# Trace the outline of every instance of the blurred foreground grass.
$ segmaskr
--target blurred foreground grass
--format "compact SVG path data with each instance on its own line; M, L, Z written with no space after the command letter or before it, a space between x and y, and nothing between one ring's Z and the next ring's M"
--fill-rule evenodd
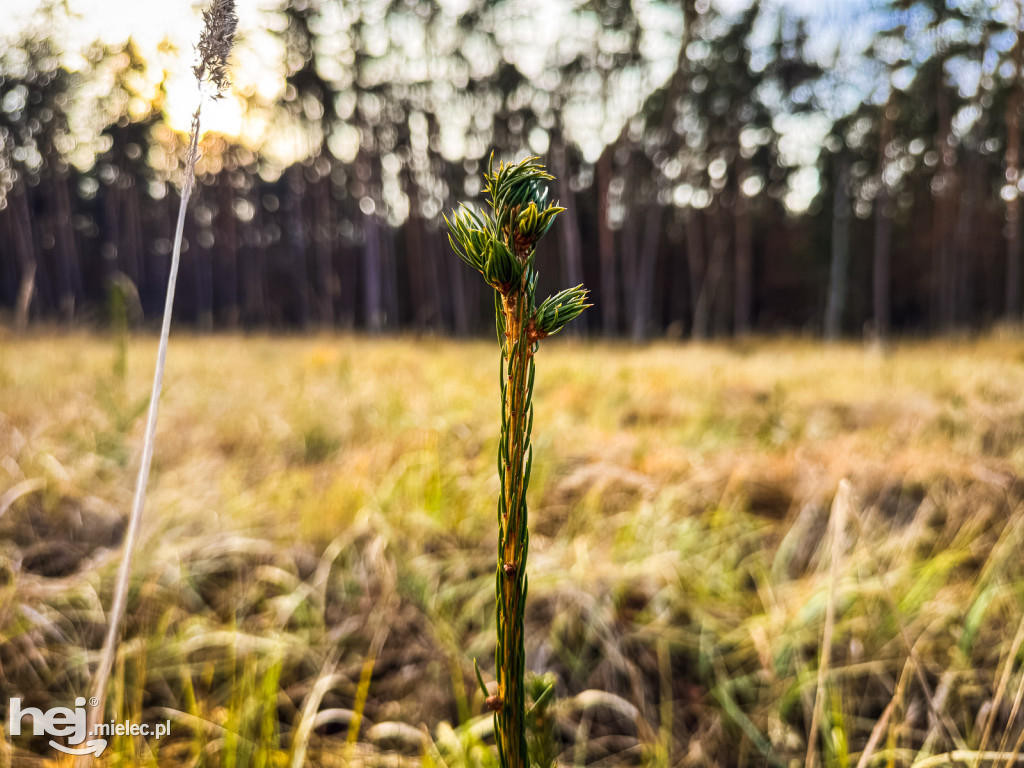
M527 666L557 677L555 738L561 764L641 765L910 765L949 750L1000 752L1000 765L1020 749L1024 607L1024 340L902 345L886 356L855 346L824 347L804 341L640 348L555 341L543 349L538 365ZM103 755L103 764L179 766L375 765L490 766L489 725L472 672L472 658L491 670L498 393L492 343L338 337L311 339L178 336L171 343L154 466L123 645L113 685L117 721L172 721L170 739L117 738ZM0 340L0 712L5 727L8 697L23 696L25 706L67 706L87 688L86 664L98 654L126 510L129 505L156 340L74 336ZM39 765L58 756L42 737L21 736L0 744L0 764ZM845 477L852 493L833 503Z

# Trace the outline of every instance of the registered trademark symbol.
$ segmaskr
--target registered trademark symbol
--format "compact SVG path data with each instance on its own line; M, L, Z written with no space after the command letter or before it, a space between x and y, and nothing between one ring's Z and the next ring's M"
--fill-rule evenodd
M95 707L98 703L98 698L96 697L91 697L89 700L89 705Z

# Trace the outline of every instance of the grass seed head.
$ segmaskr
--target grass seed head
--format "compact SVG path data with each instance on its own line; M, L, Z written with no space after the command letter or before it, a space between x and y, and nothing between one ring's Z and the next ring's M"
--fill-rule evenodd
M238 22L234 0L213 0L211 7L203 12L204 26L197 48L199 60L193 70L199 84L206 78L214 85L215 97L220 96L230 85L227 72L227 63L233 44Z

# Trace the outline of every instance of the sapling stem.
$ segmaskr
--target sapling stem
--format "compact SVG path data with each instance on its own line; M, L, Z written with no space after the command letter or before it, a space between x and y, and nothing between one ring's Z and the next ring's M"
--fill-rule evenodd
M486 706L494 712L497 747L501 768L525 768L529 765L526 736L524 611L528 588L526 568L529 540L526 494L529 484L532 459L534 360L540 340L557 332L586 308L587 291L580 286L559 292L537 306L535 302L537 275L534 265L536 242L550 229L556 215L564 209L547 201L547 191L542 182L553 179L533 157L494 169L492 156L485 178L491 212L479 214L465 205L447 221L453 248L465 262L482 273L487 283L495 289L495 320L501 355L499 380L502 400L502 420L497 461L501 487L498 503L498 559L496 577L497 646L496 651L497 694L486 697Z

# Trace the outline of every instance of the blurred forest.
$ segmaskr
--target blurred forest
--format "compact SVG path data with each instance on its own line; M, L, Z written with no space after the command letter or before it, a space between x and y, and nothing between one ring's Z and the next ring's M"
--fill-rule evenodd
M540 256L541 281L591 287L595 302L576 332L638 340L658 336L701 338L782 331L843 335L945 332L1021 321L1021 222L1022 0L847 0L804 11L798 3L700 0L547 0L540 2L465 0L284 0L260 6L253 26L276 43L238 51L232 95L244 115L238 135L205 134L198 192L188 216L176 317L198 328L421 330L471 335L490 328L489 295L449 248L442 215L462 200L480 199L480 175L492 150L501 160L539 154L555 175L552 193L567 208ZM0 313L15 326L152 321L162 307L186 140L166 119L166 72L132 40L66 42L79 21L66 3L48 2L0 48Z

